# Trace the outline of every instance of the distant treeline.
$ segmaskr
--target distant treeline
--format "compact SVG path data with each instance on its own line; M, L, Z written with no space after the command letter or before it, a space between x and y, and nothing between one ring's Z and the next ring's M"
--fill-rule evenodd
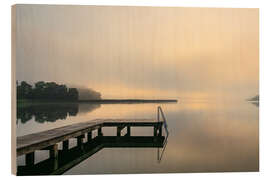
M79 98L79 93L77 89L75 88L69 88L65 85L60 85L54 82L48 82L40 81L35 83L33 87L29 84L27 82L23 81L19 84L17 80L16 84L17 90L17 99L21 99L40 100L58 100L77 101Z
M257 95L253 97L249 99L247 100L249 101L259 101L259 95Z

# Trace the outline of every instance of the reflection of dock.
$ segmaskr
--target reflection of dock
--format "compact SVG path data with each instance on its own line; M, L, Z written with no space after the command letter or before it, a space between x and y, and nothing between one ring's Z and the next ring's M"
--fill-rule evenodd
M168 135L166 120L160 107L159 106L157 119L100 119L66 126L28 135L17 137L17 156L25 155L25 166L19 166L17 174L21 175L57 174L61 174L100 150L107 147L117 147L121 148L126 147L154 147L158 148L163 147L165 138L162 135L162 125L164 125L167 135ZM153 127L153 136L131 136L131 127ZM35 150L49 150L49 159L36 164L35 163ZM102 129L104 127L116 127L117 132L115 136L103 136ZM77 140L77 147L69 149L69 139L76 138ZM97 136L92 139L92 131L97 130ZM121 131L126 128L126 134L121 137ZM59 143L62 143L62 149L57 148ZM164 121L160 121L159 112ZM87 135L87 142L82 141Z
M97 152L104 148L124 148L128 147L137 148L143 147L144 148L159 148L163 147L165 136L150 137L136 136L131 137L125 136L120 137L110 136L97 136L90 141L79 146L66 150L59 150L57 158L50 158L44 161L35 164L23 166L19 166L18 169L17 175L42 175L57 174L61 174L88 158Z

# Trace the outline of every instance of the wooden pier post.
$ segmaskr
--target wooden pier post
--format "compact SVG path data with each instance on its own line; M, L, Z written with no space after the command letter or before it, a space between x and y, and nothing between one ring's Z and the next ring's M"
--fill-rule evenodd
M127 126L127 131L126 136L130 136L131 132L131 127L129 126Z
M121 132L123 128L124 130L125 126L117 126L117 136L120 137L121 136Z
M92 138L92 131L91 131L87 133L87 140L89 143Z
M158 130L157 126L154 126L154 136L157 136L157 128Z
M118 125L117 130L117 136L120 137L121 135L121 129Z
M56 144L51 146L50 147L50 151L49 149L50 153L50 159L54 160L53 161L53 167L55 171L58 167L58 144Z
M36 153L32 152L25 155L25 160L26 166L29 166L34 165L34 154Z
M82 136L78 136L77 139L77 146L82 147L83 143L83 141L84 135L80 135Z
M64 142L63 140L63 150L65 151L69 149L69 140L65 140Z
M57 170L58 168L58 157L53 159L53 164L54 170Z
M49 154L50 156L48 157L56 159L58 158L58 144L56 144L48 147L49 149Z
M101 126L99 129L98 127L98 136L103 136L102 130Z

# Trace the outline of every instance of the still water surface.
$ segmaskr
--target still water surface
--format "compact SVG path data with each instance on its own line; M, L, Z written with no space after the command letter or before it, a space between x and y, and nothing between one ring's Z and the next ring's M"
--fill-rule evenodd
M104 148L74 167L65 172L65 174L86 174L109 173L156 173L179 172L209 172L232 171L258 171L259 167L259 109L257 105L245 101L233 102L204 101L190 100L178 103L160 104L57 104L37 105L20 108L18 108L17 131L17 136L20 136L80 122L88 121L97 118L155 118L157 113L157 106L161 106L167 119L169 134L168 141L161 160L157 161L160 149L156 148ZM141 127L143 128L131 128L131 136L153 136L153 128ZM39 151L36 154L35 164L49 157L48 152ZM104 128L104 135L116 135L116 129L114 128ZM24 156L16 158L19 165L24 165ZM76 146L76 140L74 139L69 147Z

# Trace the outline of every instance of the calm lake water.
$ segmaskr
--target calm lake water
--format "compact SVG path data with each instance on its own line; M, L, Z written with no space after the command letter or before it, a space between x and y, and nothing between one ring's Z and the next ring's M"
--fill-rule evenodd
M64 174L83 174L116 173L157 173L180 172L209 172L232 171L259 171L259 106L245 101L233 102L201 101L190 100L177 103L159 104L61 104L36 105L18 109L17 130L17 136L20 136L80 122L87 121L98 118L155 118L157 115L157 107L161 106L167 119L169 133L167 144L164 148L104 148L77 165L65 172ZM153 128L143 127L141 128L131 128L131 136L153 136ZM49 157L48 151L36 151L36 155L35 164ZM116 129L114 128L104 128L104 135L116 135ZM24 155L17 158L18 165L24 165ZM76 146L76 140L74 139L69 147ZM157 160L159 156L162 160ZM160 152L163 152L162 157Z

